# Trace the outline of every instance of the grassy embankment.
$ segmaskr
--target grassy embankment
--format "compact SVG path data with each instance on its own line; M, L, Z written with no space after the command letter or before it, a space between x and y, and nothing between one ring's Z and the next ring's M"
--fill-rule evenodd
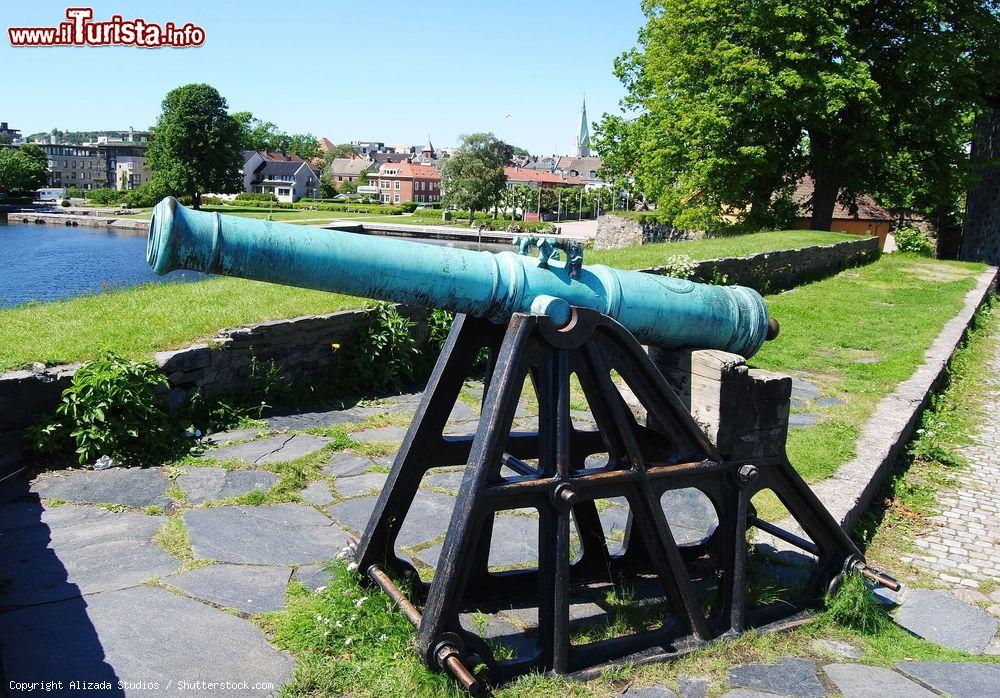
M153 284L61 301L0 309L0 370L23 367L37 361L49 365L88 359L107 349L131 358L148 358L154 351L180 347L209 337L219 328L313 313L325 313L363 305L365 301L343 296L235 279L220 278L184 284ZM587 257L595 262L613 263L630 269L660 265L672 254L686 254L699 260L841 240L844 236L833 233L780 231L729 238L649 245L635 251L591 251Z

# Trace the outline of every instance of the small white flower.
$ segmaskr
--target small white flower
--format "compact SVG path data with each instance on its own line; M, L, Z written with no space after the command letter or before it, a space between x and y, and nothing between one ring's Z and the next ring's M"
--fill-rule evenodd
M368 598L367 596L363 596L354 603L357 608L361 608L364 603Z
M347 565L347 570L350 571L354 571L358 569L358 567L357 563L353 562L352 562Z
M343 626L342 622L338 620L338 621L335 622L335 627L338 628L338 629L343 627Z
M384 633L379 636L379 641L382 642L383 642L387 641L388 637L388 636Z
M346 646L350 646L353 642L353 638L349 637L345 639L344 644Z
M317 593L321 593L325 591L327 587L325 586L321 586L317 588L316 588L315 592Z
M322 622L323 618L324 617L320 614L317 614L316 618L315 618L317 622Z

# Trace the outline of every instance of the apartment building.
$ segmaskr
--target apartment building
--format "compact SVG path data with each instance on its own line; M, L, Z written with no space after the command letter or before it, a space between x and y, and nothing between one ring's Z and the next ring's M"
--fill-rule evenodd
M319 178L309 164L297 155L280 152L262 151L244 151L244 164L243 168L244 190L251 193L273 193L279 202L295 202L304 197L318 197Z
M406 162L386 162L381 164L379 171L369 176L370 184L378 188L380 203L397 204L412 201L426 203L439 201L441 197L441 176L434 167Z

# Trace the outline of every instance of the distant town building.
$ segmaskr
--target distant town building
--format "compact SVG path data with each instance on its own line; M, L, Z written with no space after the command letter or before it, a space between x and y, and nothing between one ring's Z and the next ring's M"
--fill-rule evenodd
M569 156L561 156L556 159L553 169L554 173L583 180L589 188L605 186L605 182L599 177L599 172L603 164L602 158L595 156L585 156L581 157Z
M0 142L6 142L12 144L20 143L22 139L21 132L16 129L9 128L8 122L0 122Z
M280 202L295 202L304 197L317 197L319 178L307 162L297 155L280 152L264 151L244 151L243 175L244 179L244 190L249 193L260 193L273 194Z
M366 173L372 170L377 170L378 166L375 161L369 158L356 158L335 158L330 161L329 170L329 174L335 186L345 182L352 182L358 179L362 173Z
M398 204L411 201L426 203L439 201L441 197L441 176L434 167L404 161L399 163L389 162L382 163L377 172L370 175L370 183L378 188L380 202L387 204Z
M571 186L582 187L587 185L582 179L562 175L544 170L529 168L523 168L515 166L509 166L504 168L507 179L507 188L512 188L516 186L528 186L534 188L554 188Z
M118 143L147 144L152 136L151 132L145 131L135 131L131 126L127 132L109 132L97 136L94 140L97 144L113 144Z
M115 187L119 190L132 190L149 181L150 174L146 167L146 160L145 156L125 155L115 158Z
M38 144L45 153L48 161L49 177L48 186L54 188L74 187L86 190L114 187L115 165L109 163L107 149L93 145L86 146L78 145Z
M572 154L574 157L581 158L589 157L591 154L590 148L589 129L587 118L585 98L584 98L581 109L579 123L576 132Z
M837 201L835 205L830 230L838 232L873 235L879 238L880 248L884 248L885 243L892 226L893 218L890 212L876 202L868 194L862 194L857 197L857 211L853 214L847 206ZM808 229L811 221L812 211L812 201L815 187L814 180L807 175L797 183L792 199L798 208L798 213L794 223L795 228Z
M393 148L386 149L386 146L384 142L367 141L351 141L351 145L359 155L371 155L375 153L394 152Z

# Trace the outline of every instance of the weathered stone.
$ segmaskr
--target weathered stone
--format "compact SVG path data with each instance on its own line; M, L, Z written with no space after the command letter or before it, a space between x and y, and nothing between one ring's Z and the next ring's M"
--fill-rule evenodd
M815 425L819 420L819 416L811 413L793 413L789 415L788 424L789 428L805 428Z
M317 506L323 506L332 502L334 498L328 482L324 480L320 480L311 483L299 493L304 501Z
M333 454L330 462L323 470L324 475L346 476L355 475L363 473L366 469L371 467L373 463L369 458L345 451Z
M811 642L812 648L820 653L824 653L846 659L856 660L861 659L863 653L860 649L853 645L844 641L829 639L816 639Z
M238 470L228 471L221 468L189 466L177 478L177 482L187 495L187 501L192 504L238 496L254 491L266 491L276 484L279 478L275 473L257 470Z
M676 698L676 693L665 686L661 684L651 686L642 688L636 688L630 687L618 695L627 698Z
M342 526L347 528L353 532L359 534L363 533L370 517L376 500L375 496L369 496L344 500L327 508L330 515Z
M386 426L384 427L368 429L352 434L351 439L358 441L393 442L398 442L402 441L406 434L407 428L398 426Z
M681 676L678 680L678 688L681 698L706 698L710 682L708 678L697 677Z
M701 543L711 536L718 525L718 518L714 507L706 495L694 488L684 488L675 490L667 490L661 497L661 504L673 535L678 545L685 546Z
M219 446L251 440L266 432L267 431L259 428L245 428L243 429L236 429L213 433L203 438L203 442L209 446Z
M115 513L100 508L65 505L47 510L37 502L5 504L0 527L0 569L12 579L0 588L0 608L52 602L81 595L130 587L150 578L165 576L177 570L181 563L150 541L165 521L164 517L130 513Z
M912 591L895 612L895 621L914 634L942 645L976 654L982 654L996 633L999 622L977 607L961 602L945 592L919 589Z
M141 586L58 603L6 612L0 627L0 644L6 680L11 682L64 681L108 681L114 687L122 680L135 684L119 695L146 695L172 693L166 686L176 686L178 680L237 684L233 689L212 691L221 695L270 695L290 678L295 663L290 656L273 648L253 623L161 588ZM259 682L274 686L268 690L252 689ZM148 686L159 683L159 690Z
M158 506L168 508L173 504L165 492L171 484L159 469L127 468L114 468L98 472L77 471L40 478L33 484L31 490L42 498L92 504L105 503L136 507Z
M416 495L397 538L397 544L406 547L412 547L435 539L446 532L456 500L452 497L434 492L429 492L421 490Z
M216 564L194 569L168 578L167 582L198 598L251 614L281 609L285 603L285 590L291 574L291 569L286 567Z
M386 474L374 472L350 476L339 476L334 480L333 487L342 497L352 497L363 494L380 492L384 486L387 476Z
M362 421L366 418L355 409L341 410L314 411L304 412L290 412L276 413L264 419L270 429L280 431L292 431L313 428L321 428L343 424L352 424Z
M264 464L288 462L317 451L331 442L329 438L303 434L289 436L287 435L276 436L265 439L224 447L218 449L206 451L202 457L220 460L240 460L250 464Z
M327 563L313 563L306 565L300 566L295 574L295 581L296 581L315 591L328 585L333 575L325 569Z
M311 507L299 504L277 504L265 506L218 507L186 511L184 516L196 558L238 563L284 565L324 561L333 558L346 543L347 537L332 521Z
M728 670L728 683L735 687L793 696L826 696L826 691L816 674L815 666L808 660L786 657L779 659L774 665L753 664L738 666Z
M837 686L844 698L930 698L936 695L890 669L866 666L861 664L829 664L822 669Z
M479 416L479 412L463 402L458 401L453 408L448 419L449 422L465 422L478 420Z
M1000 685L1000 665L991 665L975 663L903 661L895 666L898 670L932 688L954 698L983 698L997 695L997 689Z
M488 562L489 567L523 566L528 564L535 565L538 560L538 519L525 516L512 516L503 514L495 516Z
M460 470L446 471L432 471L425 476L422 482L428 485L445 488L450 490L457 491L460 487L465 474L465 469Z

